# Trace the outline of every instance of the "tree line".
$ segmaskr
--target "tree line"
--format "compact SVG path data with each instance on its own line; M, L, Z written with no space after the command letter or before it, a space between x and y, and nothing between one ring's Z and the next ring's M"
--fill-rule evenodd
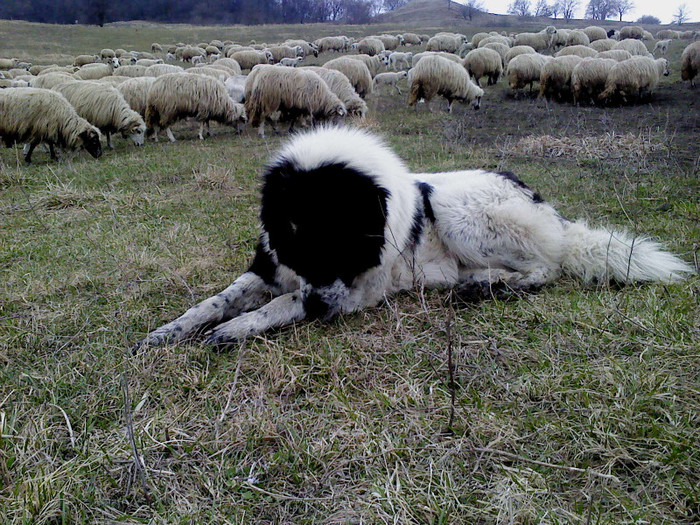
M405 4L407 0L177 0L123 0L116 2L109 0L0 0L0 19L19 19L33 22L67 24L81 23L102 25L106 23L124 20L143 20L159 22L184 23L247 24L335 22L354 23L367 23L380 11L393 9Z

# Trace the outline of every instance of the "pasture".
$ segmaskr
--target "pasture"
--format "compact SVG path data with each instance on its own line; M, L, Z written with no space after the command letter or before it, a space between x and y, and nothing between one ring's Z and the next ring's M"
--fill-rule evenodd
M700 518L700 314L698 276L674 285L585 286L567 277L533 295L464 305L445 291L418 290L387 299L382 305L326 323L305 323L220 350L193 343L131 352L145 333L227 286L251 262L257 239L259 178L263 165L286 137L212 125L215 136L199 142L194 124L174 126L177 143L147 141L140 149L118 136L98 161L83 153L55 164L38 148L31 166L24 165L20 147L0 149L0 511L3 523L418 523L598 523L602 524L697 523ZM406 107L406 98L388 90L369 96L366 126L382 135L415 172L472 168L512 171L567 216L652 236L696 266L700 232L700 91L680 82L679 58L686 41L673 41L668 52L672 72L647 104L605 108L550 102L527 95L513 97L504 80L486 88L479 112L458 104L453 114L445 113L445 100L432 101L433 112ZM0 21L0 56L55 58L110 47L150 50L150 43L235 38L272 41L337 33L354 36L402 27L284 26L228 29L167 26L59 27Z

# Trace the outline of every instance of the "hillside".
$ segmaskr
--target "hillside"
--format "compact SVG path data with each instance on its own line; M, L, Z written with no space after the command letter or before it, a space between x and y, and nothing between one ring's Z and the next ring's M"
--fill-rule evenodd
M478 13L471 22L463 17L460 10L463 6L454 2L449 2L449 8L447 0L413 0L393 11L377 16L378 23L391 23L424 26L453 26L478 24L483 25L500 25L509 24L512 17L503 15L496 15L488 13Z

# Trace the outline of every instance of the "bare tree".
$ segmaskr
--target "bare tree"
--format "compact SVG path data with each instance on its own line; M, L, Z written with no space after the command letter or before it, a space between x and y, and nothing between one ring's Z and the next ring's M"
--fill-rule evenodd
M688 21L690 17L690 11L686 3L682 3L684 4L679 5L676 11L673 16L673 23L680 25Z
M634 10L636 7L632 0L614 0L612 3L613 10L619 15L619 21L622 22L623 20L623 15Z
M553 12L552 11L552 7L547 4L547 0L538 0L534 8L534 17L548 17L552 16Z
M531 16L531 5L530 0L513 0L513 2L509 5L508 10L508 14L515 15L519 17L527 17Z
M575 12L580 6L580 0L558 0L559 6L559 10L561 13L564 20L569 21L575 17Z
M617 0L590 0L586 8L585 16L594 20L605 20L616 12L615 3L616 5ZM621 0L624 1L628 0Z
M472 21L477 14L485 9L484 5L482 0L468 0L459 7L459 12L463 19L467 20Z
M560 2L556 1L550 6L551 14L551 16L555 19L557 19L558 15L561 13L561 9Z
M383 0L383 7L388 11L392 11L408 3L408 0Z

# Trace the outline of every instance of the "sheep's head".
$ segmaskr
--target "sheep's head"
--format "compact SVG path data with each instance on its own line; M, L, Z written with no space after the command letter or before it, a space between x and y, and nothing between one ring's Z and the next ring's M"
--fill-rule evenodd
M125 127L122 132L122 136L125 138L130 138L136 146L143 146L146 129L144 122L139 118L139 120L132 122Z
M480 109L481 95L478 95L480 96L475 97L472 102L472 107L476 110Z
M663 74L664 76L668 76L670 73L670 71L668 65L669 64L667 59L663 58L662 58L658 60L660 60L663 67Z
M120 67L120 62L118 58L114 57L113 57L109 59L108 62L111 67L115 69L119 67Z
M548 34L556 34L557 32L556 28L553 26L547 26L544 31Z
M99 158L102 153L99 131L95 128L91 127L79 134L79 137L81 141L83 146L88 153L95 158Z
M271 51L265 51L265 57L268 62L272 64L273 62L274 64L274 57Z
M304 55L304 51L302 47L297 45L297 46L294 47L297 57L303 57Z

